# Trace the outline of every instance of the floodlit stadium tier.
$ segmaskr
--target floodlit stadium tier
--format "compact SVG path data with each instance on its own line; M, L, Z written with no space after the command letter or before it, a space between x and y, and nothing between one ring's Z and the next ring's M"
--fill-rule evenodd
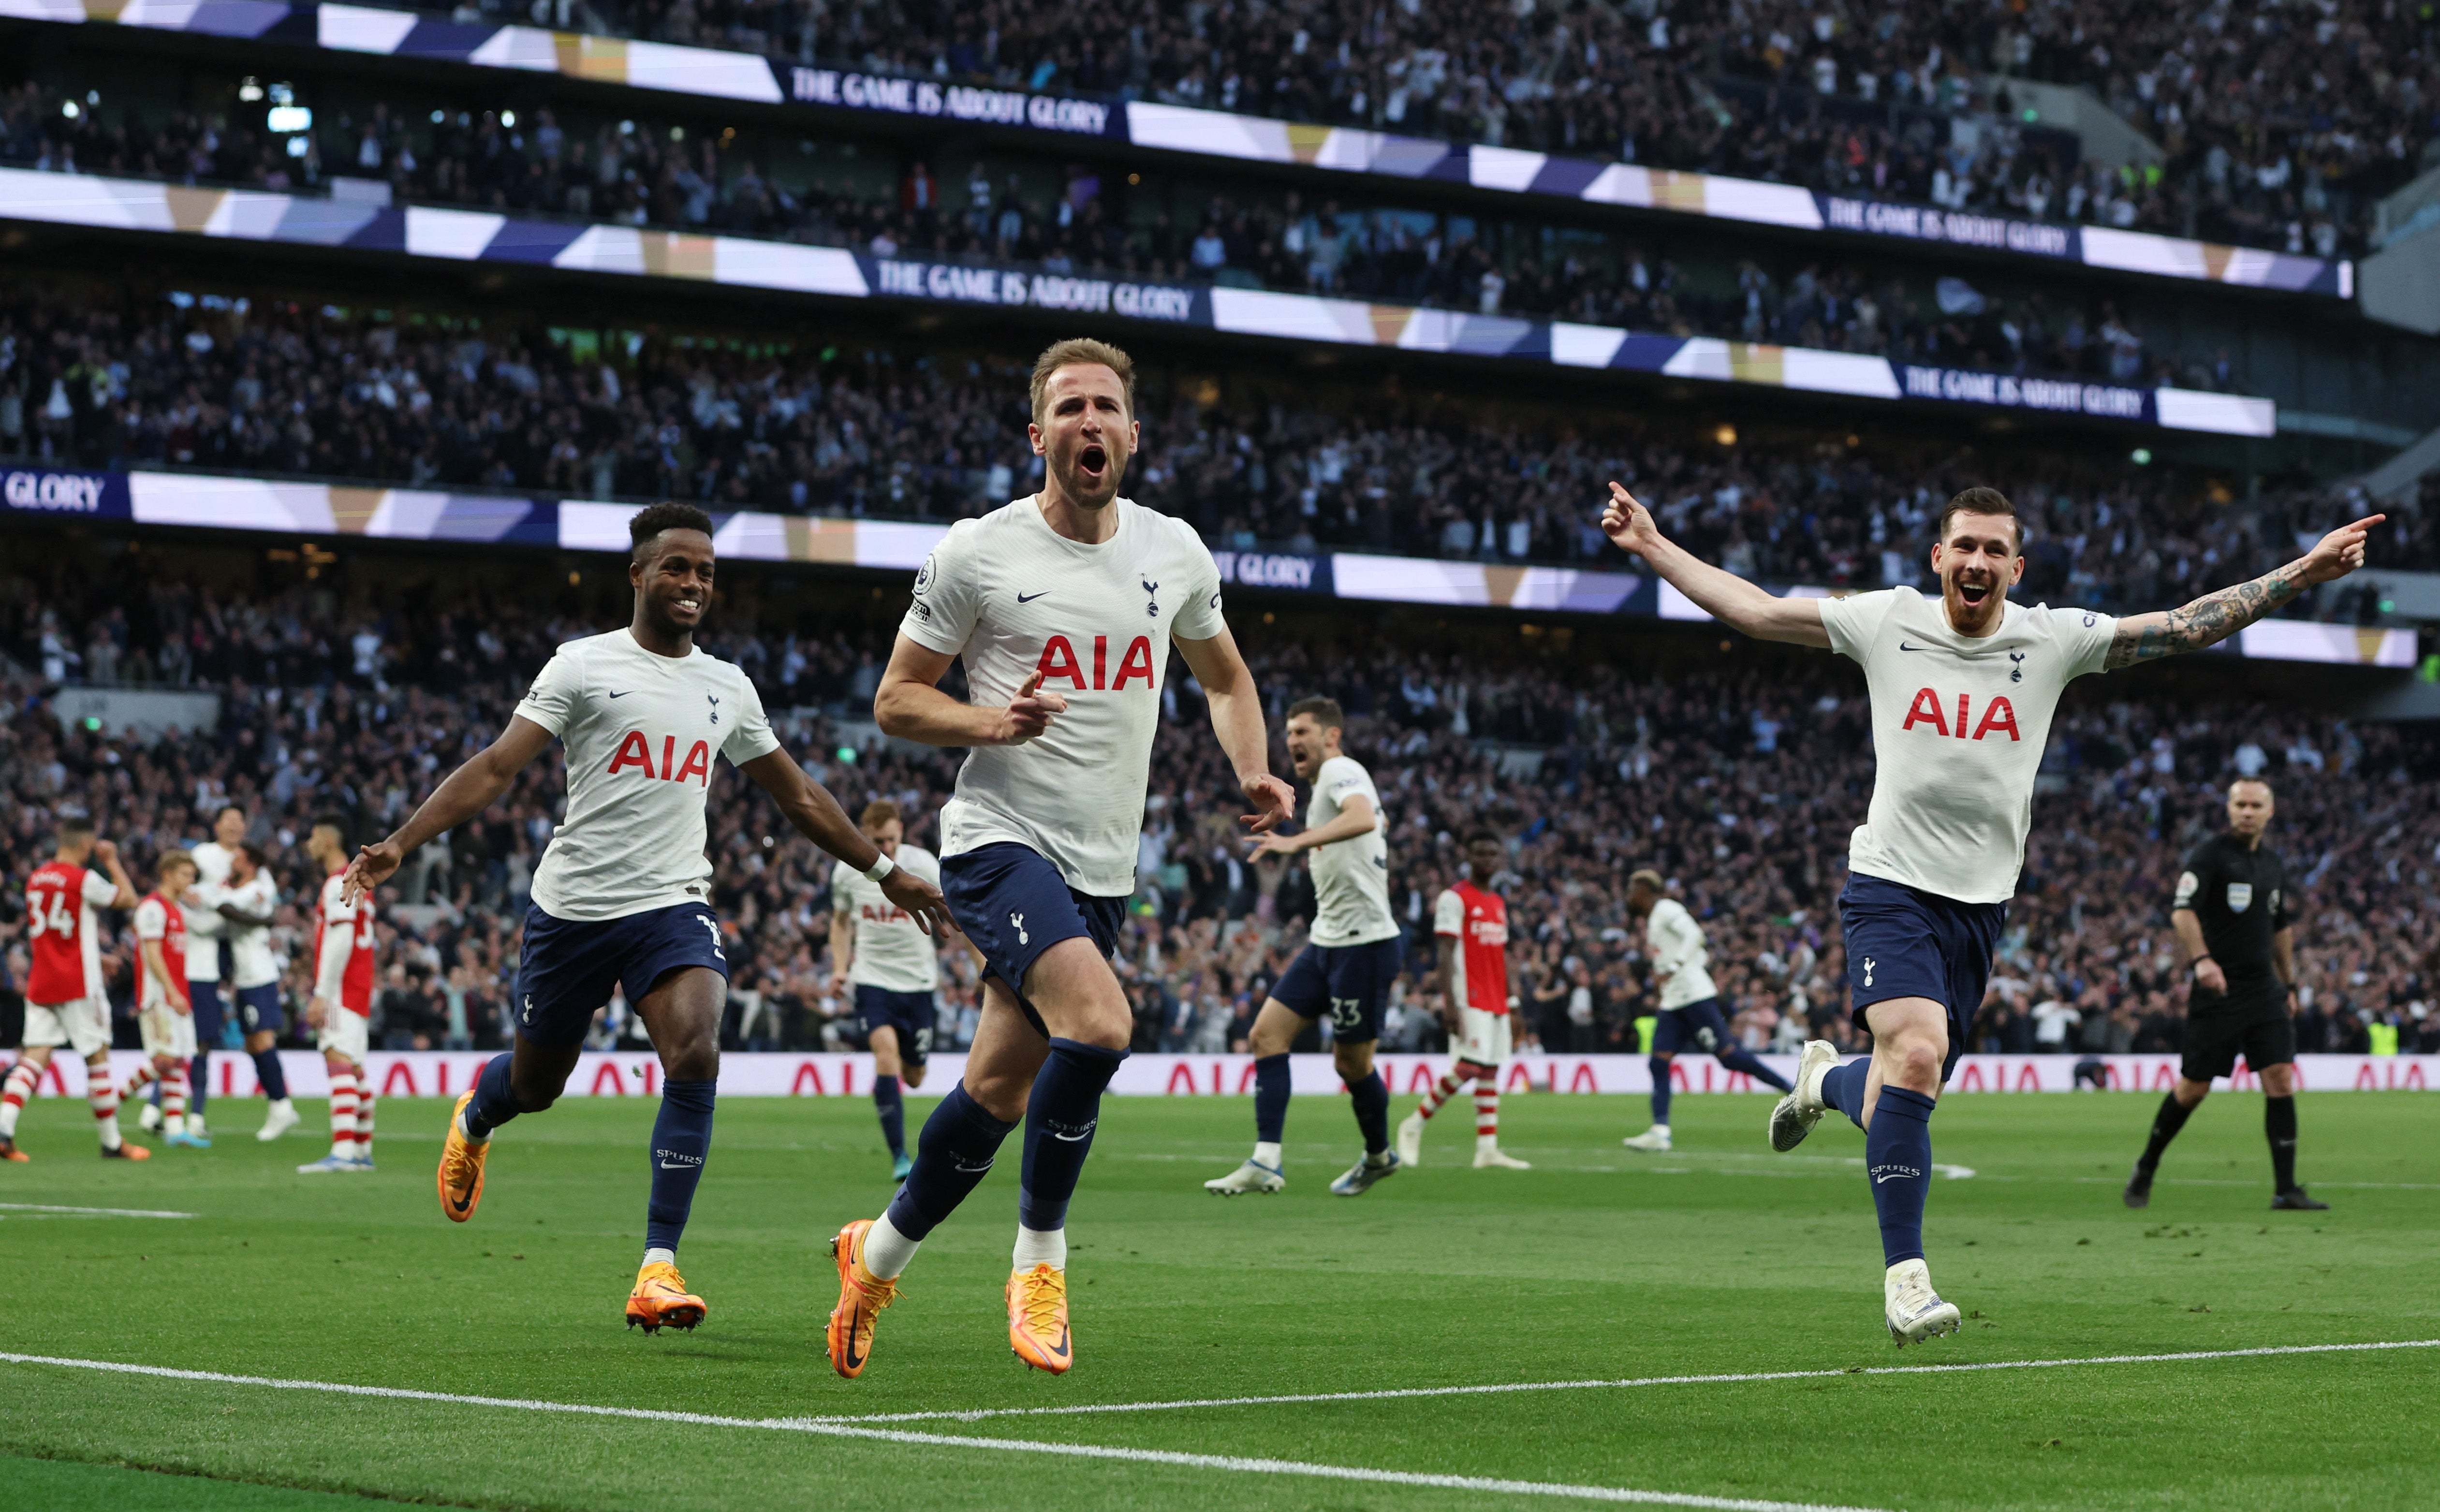
M1634 867L1657 866L1706 911L1723 993L1772 1035L1843 1033L1834 899L1871 775L1858 676L1834 657L1731 642L1707 630L1437 610L1334 609L1232 589L1232 612L1264 689L1337 697L1396 827L1390 898L1403 922L1425 930L1469 825L1488 819L1517 838L1510 908L1530 924L1525 1023L1546 1047L1572 1034L1541 995L1572 950L1601 987L1596 1048L1630 1047L1651 986L1622 894ZM307 554L295 539L54 525L30 529L0 581L0 639L14 713L0 730L9 801L38 823L9 830L0 862L21 875L41 818L73 801L121 839L138 874L225 796L260 815L283 892L318 878L300 850L313 815L340 811L362 835L386 829L426 755L444 765L494 735L556 642L619 622L627 600L619 552L539 553L338 539ZM1987 1023L1993 1051L2030 1045L2030 1010L2054 993L2098 995L2103 1027L2121 1050L2170 1042L2180 1025L2164 914L2180 852L2158 838L2209 819L2230 772L2265 771L2281 786L2281 826L2339 861L2296 865L2310 908L2359 919L2367 940L2317 935L2298 950L2311 999L2305 1048L2343 1050L2414 997L2420 945L2387 871L2412 879L2440 837L2423 801L2440 757L2422 724L2333 723L2380 675L2206 657L2088 683L2063 705L2018 906L2026 948ZM1313 902L1301 870L1236 865L1205 820L1234 824L1236 786L1211 748L1195 690L1170 669L1128 961L1142 1049L1175 1049L1207 1031L1226 1050L1296 945ZM909 835L922 844L954 769L950 758L881 744L870 729L870 693L911 578L726 561L707 646L757 680L782 740L849 803L889 795L919 817ZM377 1045L440 1044L458 1014L476 1045L496 1043L521 901L556 812L560 784L539 767L499 807L400 879L382 914L404 944L383 963ZM775 999L776 1044L820 1049L852 1031L823 970L826 862L781 835L759 789L724 778L710 795L713 904L742 927L729 951L736 981ZM951 1008L972 1007L972 969L956 950L942 957ZM1564 920L1565 949L1546 946L1542 923ZM1420 1012L1401 1018L1401 1037L1431 1033Z
M1218 12L1188 5L929 20L865 5L821 10L791 5L701 9L681 3L557 7L559 30L341 5L256 6L110 13L130 26L586 77L748 100L793 100L1094 135L1131 131L1137 111L1209 116L1218 135L1254 138L1299 122L1366 131L1424 149L1438 142L1720 173L1991 216L2187 236L2329 258L2363 246L2374 200L2415 176L2435 82L2414 20L2396 9L2352 3L2303 22L2236 16L2224 0L2198 0L2095 22L2058 7L1987 22L1928 7L1893 9L1866 25L1782 4L1717 11L1678 3L1474 12L1422 7L1356 19L1319 3ZM9 11L51 22L82 22L84 5L14 0Z
M1022 373L1039 340L947 327L923 333L816 320L682 328L562 289L558 307L386 297L371 306L294 299L281 285L147 286L56 274L0 302L0 338L17 357L0 380L0 458L9 514L94 513L140 521L578 545L624 530L619 499L690 498L737 517L729 551L912 567L942 527L1032 489ZM1484 394L1478 366L1283 365L1249 351L1142 345L1144 444L1124 485L1132 497L1189 520L1254 584L1353 597L1435 597L1594 611L1671 613L1672 601L1599 534L1597 514L1608 479L1629 482L1688 543L1766 582L1840 588L1922 581L1931 518L1958 488L1995 481L2019 499L2031 527L2027 593L2108 607L2149 606L2284 561L2294 537L2361 512L2344 490L2282 484L2221 441L2128 448L2123 433L1955 426L1940 416L1885 407L1871 422L1815 402L1810 412L1712 385L1626 394L1548 379ZM2422 570L2440 567L2432 510L2416 507L2375 543L2376 565ZM2356 597L2299 605L2298 614L2359 619ZM1532 565L1564 570L1532 587L1486 579Z

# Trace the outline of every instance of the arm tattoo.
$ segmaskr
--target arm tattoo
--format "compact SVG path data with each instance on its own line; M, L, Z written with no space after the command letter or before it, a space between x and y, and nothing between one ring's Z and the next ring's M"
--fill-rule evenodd
M2143 661L2204 649L2237 632L2296 597L2303 589L2304 562L2299 560L2252 581L2207 595L2177 609L2121 620L2106 661L2106 670L2114 671Z

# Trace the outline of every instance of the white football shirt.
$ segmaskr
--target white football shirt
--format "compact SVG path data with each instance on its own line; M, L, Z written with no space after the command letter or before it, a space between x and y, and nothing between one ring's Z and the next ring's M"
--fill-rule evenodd
M1317 945L1337 947L1384 941L1402 932L1390 907L1387 884L1387 821L1377 791L1364 765L1342 754L1325 761L1317 770L1304 819L1308 831L1337 819L1348 801L1358 796L1372 801L1377 821L1372 832L1315 848L1307 853L1318 903L1309 939Z
M2004 604L2000 629L1986 638L1967 639L1951 628L1943 603L1908 586L1821 601L1821 616L1834 650L1862 664L1870 689L1876 772L1867 821L1852 833L1850 870L1965 903L2004 903L2013 898L2021 869L2036 779L2058 699L2070 680L2103 669L2116 629L2113 617L2081 609Z
M1707 934L1681 901L1665 897L1655 904L1645 922L1646 941L1651 964L1657 976L1666 974L1661 985L1660 1007L1666 1012L1717 996L1716 987L1708 972Z
M1211 554L1190 526L1122 498L1113 501L1118 529L1109 540L1089 546L1057 534L1030 497L952 526L918 574L901 633L936 652L962 657L974 704L1005 707L1033 672L1069 705L1045 734L1017 747L975 747L963 764L942 817L942 855L951 857L997 842L1020 843L1050 859L1075 891L1106 898L1132 894L1152 746L1172 637L1205 640L1224 629L1219 575Z
M223 919L231 955L231 981L241 991L276 982L280 970L271 948L270 926L252 926ZM205 895L214 903L227 903L247 913L261 916L275 913L280 897L269 871L259 869L252 880L242 885L221 887Z
M566 818L558 825L532 879L531 901L553 918L595 922L709 899L713 867L708 856L705 811L715 757L740 765L780 748L753 683L740 669L695 647L684 657L665 657L643 649L624 628L562 644L514 711L560 737L566 750Z
M832 877L833 911L855 919L853 955L848 974L851 983L898 992L932 992L940 985L937 944L909 914L887 897L880 885L843 862L836 865ZM937 857L922 848L901 843L894 858L897 867L938 888L941 874Z
M198 872L194 890L200 899L210 899L202 907L187 911L190 939L186 960L188 981L218 982L221 979L220 946L224 935L224 921L213 910L209 891L224 885L232 865L232 853L215 841L208 840L189 848Z

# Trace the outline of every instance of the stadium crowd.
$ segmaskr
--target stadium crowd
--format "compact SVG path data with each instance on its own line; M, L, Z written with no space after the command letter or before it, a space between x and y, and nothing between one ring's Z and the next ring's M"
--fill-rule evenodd
M304 160L289 159L254 133L208 129L194 116L107 126L99 108L63 116L67 98L25 86L0 124L0 159L50 169L299 187L332 172L388 181L397 199L851 247L878 255L1036 263L1049 271L1255 287L1839 351L2017 374L2229 390L2246 384L2228 350L2181 359L2148 346L2138 316L2110 298L2054 306L2039 292L1987 293L1953 275L1920 287L1862 263L1797 262L1774 271L1749 258L1700 269L1610 230L1579 230L1545 250L1539 226L1328 200L1310 204L1292 189L1217 197L1178 218L1150 205L1113 211L1099 176L1075 167L1059 192L1028 194L1024 174L999 175L979 157L957 184L912 159L900 171L785 183L756 161L780 144L605 117L569 131L546 108L531 121L357 102L332 116Z
M414 315L198 296L45 297L0 297L0 455L90 468L159 465L599 498L670 496L788 513L949 519L993 508L1032 486L1018 369L885 351L846 354L643 333L565 332ZM2239 506L2204 481L2036 452L1995 461L1947 449L1906 459L1903 480L1868 449L1826 441L1733 444L1634 418L1565 424L1424 405L1350 414L1321 404L1207 403L1200 388L1164 397L1147 387L1144 447L1131 468L1132 496L1194 522L1215 548L1311 551L1336 547L1463 558L1624 566L1596 530L1603 483L1617 477L1647 495L1671 529L1741 571L1767 581L1840 585L1916 581L1937 501L1999 466L2026 513L2032 546L2026 593L2109 608L2154 607L2273 567L2324 529L2369 512L2350 489L2296 493ZM2373 548L2379 566L2440 567L2440 495L2398 507ZM2352 598L2323 612L2354 616Z
M1099 94L1784 181L2046 219L2125 226L2325 254L2359 248L2373 201L2419 172L2440 102L2431 9L2373 0L2239 4L2237 0L2182 0L2127 10L2073 0L1910 1L1871 9L1784 0L1534 3L1482 7L1285 0L1264 4L908 7L868 0L533 0L532 12L558 25L1011 87ZM2087 160L2045 143L2029 152L1997 76L2084 86L2152 138L2164 156L2157 165ZM523 15L514 0L461 0L461 14Z
M1850 1043L1835 901L1872 774L1860 677L1838 661L1657 673L1582 654L1558 635L1471 640L1462 655L1345 625L1301 636L1238 616L1274 711L1312 690L1342 699L1390 821L1393 904L1408 926L1408 963L1390 1013L1390 1048L1437 1049L1428 974L1431 905L1476 823L1504 834L1523 1041L1554 1052L1632 1051L1653 999L1640 937L1622 907L1627 871L1657 865L1707 924L1724 997L1747 1043L1784 1050L1810 1035ZM178 582L134 555L85 581L25 561L0 585L8 717L0 727L0 873L19 879L44 857L57 815L89 813L146 876L159 851L200 835L225 802L244 807L286 898L275 935L290 997L302 999L310 968L299 906L318 881L300 846L313 818L337 813L358 837L387 831L446 772L492 738L554 642L599 628L475 594L428 588L354 600L312 584L253 596ZM2235 773L2267 775L2279 788L2278 843L2296 881L2305 1049L2363 1050L2377 1023L2411 1050L2440 1051L2434 956L2416 921L2440 906L2440 745L2412 726L2327 724L2260 707L2145 697L2140 673L2072 694L2054 734L2022 892L2012 913L1978 1049L2117 1052L2175 1048L2185 982L2165 913L2180 853L2217 823L2219 787ZM1172 668L1122 964L1143 1050L1230 1050L1302 938L1313 897L1301 868L1247 859L1193 679ZM563 793L555 755L530 767L502 802L414 861L383 895L376 1042L393 1049L498 1044L530 878ZM790 836L756 788L730 776L714 784L709 844L733 974L728 1042L743 1048L853 1048L853 1017L830 992L828 861ZM925 844L955 769L948 756L879 743L865 724L888 630L779 631L779 597L732 593L711 645L755 675L785 741L850 808L888 796L915 817L909 839ZM62 726L46 697L75 671L97 680L209 687L221 694L216 728L137 738ZM941 1042L963 1045L977 1011L971 965L947 950ZM0 920L9 986L24 981L19 919ZM637 1031L614 1003L595 1042L634 1045ZM116 996L131 986L125 934L107 951Z

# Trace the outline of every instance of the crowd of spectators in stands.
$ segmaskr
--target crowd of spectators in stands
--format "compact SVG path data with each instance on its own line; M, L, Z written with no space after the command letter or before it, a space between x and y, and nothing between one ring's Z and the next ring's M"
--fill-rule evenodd
M2148 348L2136 318L2110 299L2054 306L2040 294L1988 295L1954 275L1920 288L1859 263L1795 262L1775 272L1751 259L1690 271L1614 230L1581 230L1545 254L1535 227L1328 199L1310 203L1294 189L1213 198L1193 213L1116 209L1099 176L1075 168L1057 194L1027 196L1022 174L998 175L978 157L959 183L910 158L900 173L832 186L827 172L787 183L756 161L766 142L623 120L567 131L547 107L531 118L357 104L336 113L303 160L287 158L250 132L208 130L188 113L153 124L103 125L99 108L63 117L58 99L27 87L0 133L0 159L115 173L232 180L288 189L332 172L387 183L399 200L846 246L884 256L1030 262L1053 272L1253 287L1872 354L1935 366L2227 391L2244 383L2226 349L2182 360Z
M1477 823L1504 835L1522 1044L1554 1052L1632 1052L1653 999L1639 931L1622 909L1625 874L1657 866L1710 928L1714 972L1745 1042L1784 1051L1809 1035L1850 1044L1835 901L1873 771L1860 678L1841 661L1767 655L1669 673L1588 653L1562 636L1474 638L1457 652L1341 624L1321 637L1240 616L1240 630L1274 711L1310 691L1340 697L1384 798L1394 909L1409 929L1409 969L1395 993L1387 1048L1437 1049L1428 941L1432 903ZM553 642L601 627L489 595L424 586L354 598L327 582L251 594L155 576L144 554L84 579L68 576L69 552L0 580L0 648L15 660L0 738L0 873L18 879L44 857L58 815L89 813L144 875L160 851L202 834L224 803L241 804L283 891L277 940L293 997L310 971L303 903L318 881L300 846L314 816L339 814L357 837L382 833L497 730ZM2272 780L2295 904L2305 1050L2363 1051L2372 1023L2396 1026L2405 1048L2440 1052L2429 919L2440 906L2440 744L2416 727L2333 723L2244 703L2147 696L2139 673L2077 685L2055 726L2026 867L1975 1049L2155 1051L2175 1047L2186 981L2165 915L2180 854L2219 821L2218 789L2237 773ZM1247 858L1198 690L1174 666L1163 699L1135 899L1119 955L1143 1050L1231 1050L1303 936L1313 896L1301 868ZM377 1043L395 1049L497 1044L531 877L564 792L555 754L530 767L500 803L414 860L382 897ZM828 987L829 861L791 835L755 787L729 776L714 783L709 846L732 970L731 1042L746 1048L852 1049L857 1031ZM910 841L931 844L955 767L947 755L855 747L889 627L836 621L829 632L780 629L783 594L738 587L707 642L755 675L785 741L850 808L888 796L912 816ZM127 681L167 678L221 693L216 728L139 738L63 726L46 700L63 670ZM963 1045L977 1010L971 964L945 950L942 1043ZM11 984L24 980L19 921L0 915L0 956ZM616 1004L597 1027L597 1044L635 1046L637 1032ZM106 953L117 997L131 984L122 931ZM58 644L82 647L80 670L47 666Z
M993 508L1034 486L1021 369L884 350L820 358L800 349L637 333L560 332L442 317L184 295L0 299L0 455L90 468L163 465L591 498L686 497L715 507L946 521ZM2371 512L2354 490L2283 495L2247 507L2191 477L2041 456L1897 455L1845 440L1737 445L1632 418L1520 417L1420 406L1353 414L1318 403L1206 403L1201 389L1166 395L1146 387L1144 441L1127 478L1130 496L1193 521L1216 548L1312 552L1333 547L1492 561L1626 566L1596 528L1607 479L1627 481L1695 548L1767 582L1875 586L1918 579L1939 501L1966 484L1999 481L2024 508L2031 546L2025 594L2113 609L2156 607L2270 569L2333 525ZM2373 546L2377 566L2440 567L2440 496L2393 509Z
M2440 102L2431 11L2378 0L2184 0L2131 9L2079 0L1912 0L1870 9L1813 0L1630 0L1619 6L1552 0L1483 7L1339 0L1035 7L1005 3L924 8L861 0L538 0L562 24L882 71L1128 98L1784 181L2046 219L2135 227L2325 255L2360 246L2372 201L2419 172ZM2085 86L2162 149L2159 165L2082 160L2053 151L2020 152L2015 102L1986 85L1993 75Z

